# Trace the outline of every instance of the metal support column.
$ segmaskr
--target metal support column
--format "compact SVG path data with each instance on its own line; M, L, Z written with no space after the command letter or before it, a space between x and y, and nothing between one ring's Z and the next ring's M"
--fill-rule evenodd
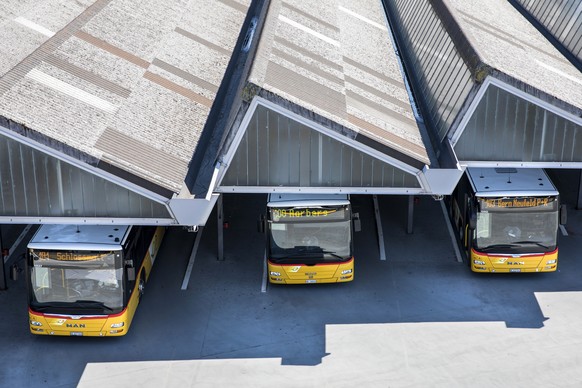
M224 228L223 205L223 199L222 194L219 194L217 202L217 222L218 244L218 260L223 262L224 258Z
M413 232L413 224L414 204L414 196L409 196L408 204L408 208L407 229L407 234L412 234Z
M576 208L578 210L582 209L582 168L580 171L580 177L579 181L578 194Z

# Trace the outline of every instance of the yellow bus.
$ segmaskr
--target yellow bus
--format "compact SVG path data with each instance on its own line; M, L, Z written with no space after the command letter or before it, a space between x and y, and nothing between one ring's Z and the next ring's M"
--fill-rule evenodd
M558 245L557 236L559 223L565 223L566 216L565 207L559 205L559 193L543 169L509 168L485 168L473 167L466 169L466 173L451 196L450 209L451 220L456 228L458 240L472 271L490 273L551 272L556 271L558 263Z
M27 249L26 267L29 303L29 321L31 333L39 335L84 336L123 336L128 331L165 233L165 227L144 226L95 225L41 225L29 243Z
M354 269L351 204L347 195L326 195L270 194L268 200L266 222L260 222L261 230L266 230L267 238L266 256L269 282L276 284L302 284L348 282L354 279Z

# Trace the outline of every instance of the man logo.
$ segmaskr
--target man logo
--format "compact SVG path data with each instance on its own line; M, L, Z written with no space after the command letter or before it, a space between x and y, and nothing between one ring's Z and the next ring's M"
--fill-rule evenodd
M72 324L66 324L66 327L69 328L84 328L87 326L84 324L79 324L76 323Z

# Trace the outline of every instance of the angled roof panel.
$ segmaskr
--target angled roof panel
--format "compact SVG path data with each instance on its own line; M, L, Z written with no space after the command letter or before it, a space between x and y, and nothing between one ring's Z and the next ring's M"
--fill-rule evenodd
M441 4L434 4L428 1L421 0L403 1L383 1L407 72L411 81L413 93L429 126L435 147L439 145L461 112L463 107L477 88L477 59L468 43L462 40L463 36L451 21L450 13L444 11Z
M582 2L575 0L513 0L512 2L517 8L526 12L533 20L537 24L546 31L574 57L577 61L579 66L582 65Z
M219 176L216 191L223 192L263 192L288 191L305 192L310 190L318 192L371 193L391 193L406 194L422 192L421 182L419 178L420 172L360 144L354 144L341 135L315 124L257 97L248 114L252 113L241 132L231 157L224 158L227 165L222 176Z
M582 77L579 70L573 65L533 26L506 0L490 0L485 8L481 2L457 0L446 0L454 17L480 57L481 61L490 68L494 76L502 77L507 82L527 91L528 88L539 97L550 102L559 104L561 108L578 115L582 115ZM555 102L556 99L564 103Z
M491 0L484 2L457 0L384 1L406 69L412 80L413 93L418 100L424 117L442 155L452 148L445 143L451 140L462 161L513 162L520 161L536 163L580 163L579 157L570 157L567 145L573 145L576 151L579 147L576 135L581 124L582 110L582 77L580 71L526 18L506 0ZM518 148L508 148L503 139L508 139L531 148L520 153ZM503 105L490 96L503 95L509 105ZM552 125L551 136L545 137L546 124ZM536 139L525 138L513 139L527 134L535 134ZM497 93L491 85L502 89L503 93ZM464 128L471 128L463 139ZM511 132L516 127L521 133ZM565 145L561 151L559 144Z
M277 102L289 107L293 104L295 111L303 111L305 115L315 114L325 120L330 120L344 128L357 141L360 136L367 141L392 150L396 158L415 165L419 168L430 163L423 139L412 110L382 10L378 3L370 0L313 2L304 0L292 2L273 0L270 4L250 76L248 81L267 93L258 92L262 97L277 96Z
M91 165L116 173L120 173L136 183L157 187L157 191L168 197L182 190L189 163L220 86L251 0L172 2L121 0L71 1L19 1L7 0L0 10L0 20L3 36L0 46L0 118L14 131Z

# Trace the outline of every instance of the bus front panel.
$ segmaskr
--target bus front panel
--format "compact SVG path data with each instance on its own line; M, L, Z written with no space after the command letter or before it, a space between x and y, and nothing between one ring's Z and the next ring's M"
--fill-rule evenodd
M479 198L476 217L476 223L471 245L470 256L471 269L476 272L554 272L557 267L558 196L542 197L522 197Z
M305 207L273 207L269 209L268 236L268 265L269 279L271 283L290 284L324 283L347 282L353 280L354 274L352 248L351 214L349 204L341 205L328 205Z
M552 272L556 271L558 262L558 248L551 252L540 254L517 254L509 255L487 254L478 252L472 249L471 254L471 269L475 272L488 272L509 273L532 272Z
M268 265L269 277L270 283L281 284L300 284L327 283L348 282L353 280L354 272L353 258L343 263L320 263L312 265L290 264L276 264L269 260Z

